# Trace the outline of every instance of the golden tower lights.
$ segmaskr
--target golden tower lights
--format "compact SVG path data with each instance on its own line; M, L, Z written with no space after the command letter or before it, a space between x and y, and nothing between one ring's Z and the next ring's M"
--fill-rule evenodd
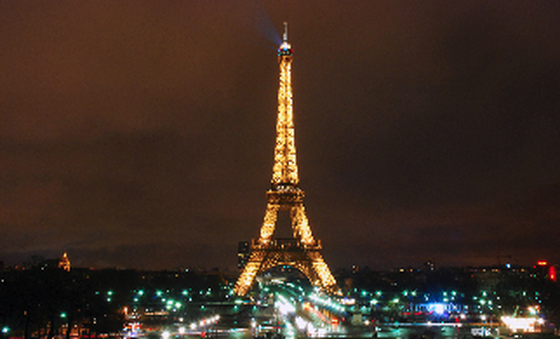
M322 256L320 241L313 238L303 204L304 191L298 187L299 179L296 159L295 132L293 117L293 111L291 78L292 48L287 39L287 23L284 23L283 41L278 50L278 58L280 66L280 80L278 94L278 107L276 129L276 140L271 188L267 192L267 206L259 238L252 241L250 256L234 288L234 292L238 295L245 295L251 287L257 275L273 267L280 265L288 265L296 268L306 275L314 286L318 286L330 293L339 293L336 282ZM283 239L275 239L273 236L279 211L289 211L292 223L293 238Z

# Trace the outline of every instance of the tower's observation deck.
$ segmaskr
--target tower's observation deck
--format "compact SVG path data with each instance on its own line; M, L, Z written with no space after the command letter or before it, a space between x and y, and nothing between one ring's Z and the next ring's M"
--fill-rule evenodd
M276 142L274 152L274 162L270 189L267 192L267 207L259 238L252 241L250 257L237 282L234 291L239 295L245 295L249 290L257 275L273 267L280 265L289 265L298 269L307 276L313 285L318 286L331 293L338 293L336 282L324 260L321 253L321 243L313 237L303 205L304 191L298 186L299 182L296 154L291 78L291 65L293 57L293 50L287 39L287 26L285 22L283 40L278 50L278 59L280 67L280 80L278 94L278 105L276 129ZM293 238L275 239L273 236L279 211L289 211L292 223Z

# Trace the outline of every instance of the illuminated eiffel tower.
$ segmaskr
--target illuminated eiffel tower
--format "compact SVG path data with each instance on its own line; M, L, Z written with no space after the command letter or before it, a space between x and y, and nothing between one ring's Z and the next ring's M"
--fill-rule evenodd
M257 275L275 266L286 265L296 268L306 275L312 284L320 287L328 293L340 293L335 280L323 258L321 252L322 247L320 241L313 238L303 204L304 191L297 186L299 182L296 155L292 101L291 73L292 49L287 40L287 24L284 22L284 29L283 42L278 49L278 57L280 65L280 84L278 94L278 112L276 128L276 142L271 187L267 192L267 198L268 202L259 238L252 240L249 258L235 286L234 291L237 295L245 295L251 287ZM273 236L279 211L289 211L292 224L293 238L274 238Z

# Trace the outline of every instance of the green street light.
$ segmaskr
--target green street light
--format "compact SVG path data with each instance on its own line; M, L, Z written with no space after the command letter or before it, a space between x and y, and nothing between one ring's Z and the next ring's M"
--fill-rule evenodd
M2 333L5 334L6 334L11 330L6 326L2 328Z
M66 318L67 316L68 315L64 312L63 311L60 315L61 318Z

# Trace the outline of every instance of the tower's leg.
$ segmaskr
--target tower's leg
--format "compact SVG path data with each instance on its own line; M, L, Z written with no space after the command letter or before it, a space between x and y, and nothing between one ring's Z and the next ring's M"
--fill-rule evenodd
M256 251L252 248L252 252L247 263L238 279L234 288L234 292L238 295L245 295L249 290L253 283L256 276L260 273L265 255L262 251ZM262 226L260 232L260 237L258 241L258 246L263 246L268 244L274 232L279 208L279 204L268 203L267 206Z
M239 278L238 279L234 288L234 293L238 295L243 296L248 292L254 282L257 275L260 271L264 258L264 253L260 251L257 251L252 253Z
M303 204L296 204L291 209L292 229L295 238L305 245L310 245L314 244L314 240L305 211Z
M268 202L262 226L260 232L260 237L259 241L262 245L268 243L274 232L275 227L279 208L279 205L270 203Z
M313 269L319 277L321 283L321 287L325 290L331 293L336 294L340 293L336 284L336 281L333 276L324 260L319 253L319 257L313 260Z
M319 251L311 251L306 253L306 255L308 260L303 261L305 267L302 271L310 280L313 285L319 286L332 293L338 293L338 288L335 280L333 276ZM294 235L303 245L315 245L315 241L312 234L303 204L297 204L291 208L292 224Z

